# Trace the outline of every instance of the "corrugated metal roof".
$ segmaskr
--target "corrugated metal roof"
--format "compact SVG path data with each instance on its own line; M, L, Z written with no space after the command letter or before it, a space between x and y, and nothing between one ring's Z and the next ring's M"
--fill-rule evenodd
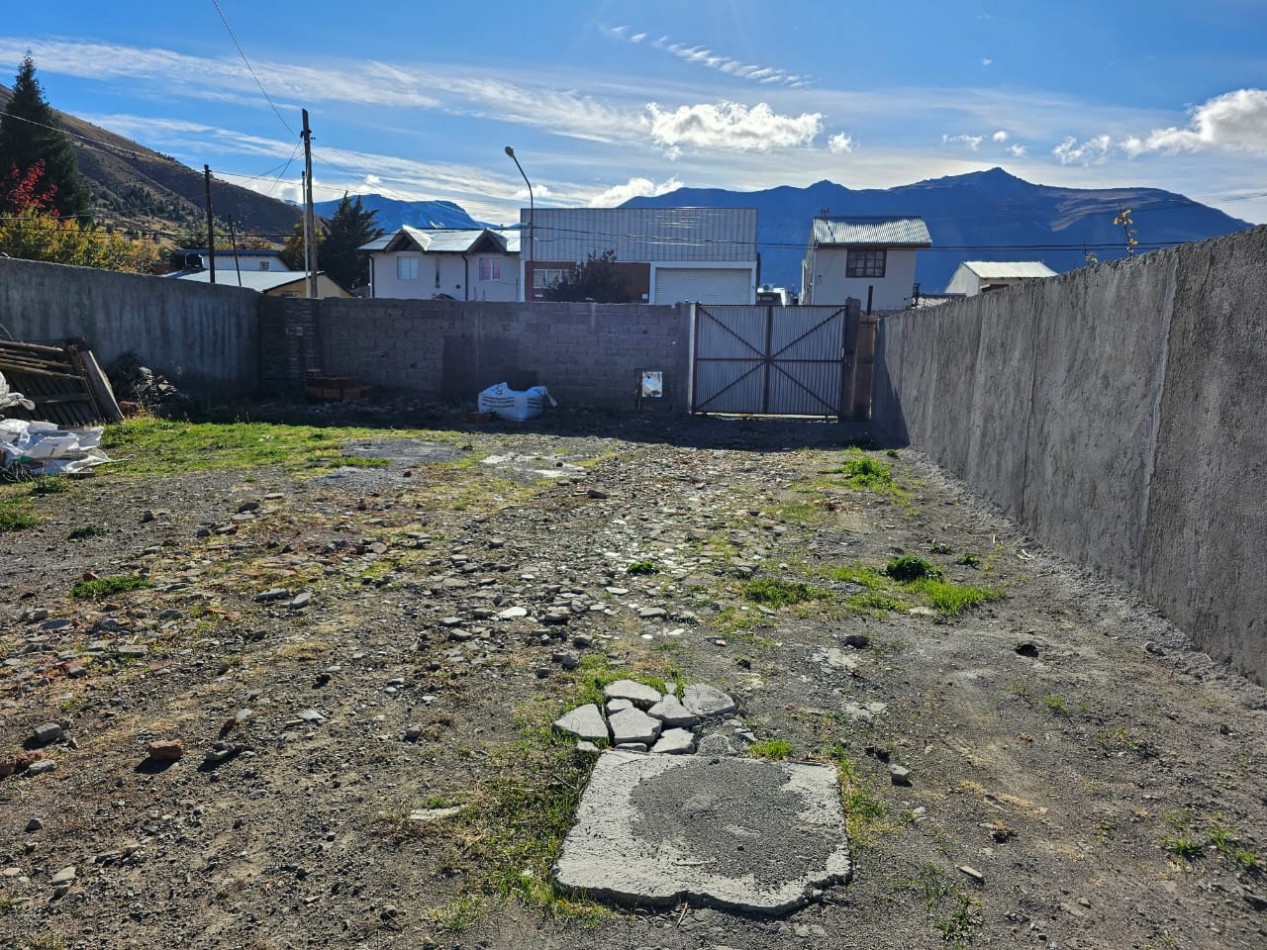
M364 252L377 252L409 249L411 245L427 253L469 253L486 235L505 249L505 253L516 254L519 250L519 232L515 230L471 229L427 229L403 226L397 232L361 246L357 249Z
M880 246L890 247L899 246L927 247L932 245L930 232L922 218L905 216L892 217L878 216L860 217L817 217L813 219L810 241L815 245Z
M978 278L986 280L1042 278L1056 276L1056 272L1043 263L1032 261L1002 262L965 261L962 265L972 271Z
M613 251L618 262L756 262L757 209L753 208L677 208L593 208L571 209L521 209L521 233L533 232L533 260L561 262L583 261L590 255Z
M241 275L241 287L263 293L291 283L304 284L306 280L306 273L302 271L287 271L283 272L242 270ZM238 287L238 272L232 268L218 267L216 273L216 285ZM195 282L210 283L210 270L203 270L189 273L180 273L168 275L177 279Z

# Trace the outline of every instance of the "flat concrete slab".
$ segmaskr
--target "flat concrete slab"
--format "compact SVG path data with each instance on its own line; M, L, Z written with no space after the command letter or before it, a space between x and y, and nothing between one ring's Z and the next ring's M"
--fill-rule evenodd
M594 898L646 905L671 905L681 900L770 914L785 913L807 903L815 889L848 880L850 860L837 774L831 766L697 755L663 756L614 750L600 755L554 871L559 884L588 892Z

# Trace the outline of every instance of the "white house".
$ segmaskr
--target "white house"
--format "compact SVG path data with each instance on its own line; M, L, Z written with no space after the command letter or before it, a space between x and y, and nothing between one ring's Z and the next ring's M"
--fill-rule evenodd
M218 283L223 272L253 271L287 272L291 270L283 261L278 250L272 249L239 249L235 252L228 248L215 248L214 259ZM212 256L207 249L189 249L183 248L175 251L173 256L179 256L186 270L203 269L210 269Z
M1039 261L1003 262L965 261L956 270L947 288L947 293L962 294L966 296L974 296L982 292L1030 280L1055 276L1056 272Z
M836 305L852 297L875 310L904 309L913 293L917 249L930 247L933 240L922 218L907 216L855 216L851 217L814 217L802 266L802 286L800 299L801 305Z
M514 230L470 229L423 229L404 226L398 232L362 246L359 250L368 254L370 266L370 296L374 298L512 301L520 299L519 232Z
M524 238L523 270L534 301L545 299L547 290L580 263L611 251L633 303L670 304L685 301L719 304L754 304L759 265L756 246L757 212L755 208L674 208L522 209L520 232Z

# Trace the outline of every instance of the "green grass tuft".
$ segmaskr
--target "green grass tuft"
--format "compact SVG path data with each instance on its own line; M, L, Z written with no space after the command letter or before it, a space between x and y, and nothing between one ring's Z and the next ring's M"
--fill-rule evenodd
M748 746L746 750L747 755L751 757L765 759L773 761L780 761L789 758L793 750L791 743L782 739L769 739L759 741Z
M130 574L99 578L78 583L71 589L71 596L77 599L96 601L108 598L116 594L153 586L145 578L138 574Z
M923 579L936 579L942 576L942 572L922 558L911 556L903 556L890 561L883 573L901 583L909 583Z
M772 578L760 578L746 582L743 586L743 595L748 601L772 608L785 607L812 600L821 599L827 596L827 592L815 589L802 582L793 582Z
M0 504L0 533L10 532L28 529L36 526L40 522L37 518L13 504Z

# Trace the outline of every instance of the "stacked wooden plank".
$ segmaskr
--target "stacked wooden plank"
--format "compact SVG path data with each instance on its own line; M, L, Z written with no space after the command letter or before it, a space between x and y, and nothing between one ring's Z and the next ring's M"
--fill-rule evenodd
M110 386L91 351L82 341L71 341L62 347L24 342L0 340L0 369L12 390L21 393L36 406L32 411L13 406L5 412L11 417L52 422L63 427L81 427L122 421L123 417Z

